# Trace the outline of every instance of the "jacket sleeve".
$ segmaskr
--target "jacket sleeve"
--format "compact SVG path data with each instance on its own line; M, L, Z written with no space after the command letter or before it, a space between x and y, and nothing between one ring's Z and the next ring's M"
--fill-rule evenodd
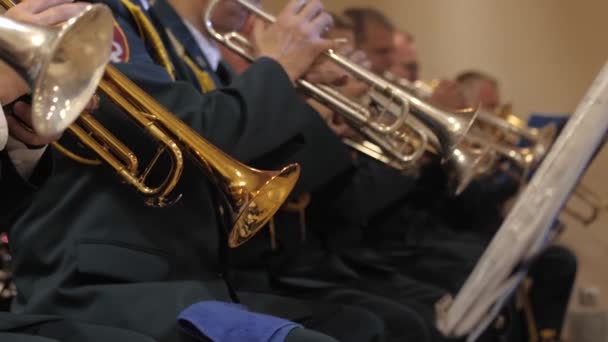
M255 67L242 76L242 82L249 82L251 91L245 92L236 87L225 88L209 93L201 94L190 84L183 82L173 82L164 78L164 70L153 64L135 62L117 65L120 71L132 80L148 94L154 98L201 135L218 147L239 160L248 161L261 156L286 140L285 136L296 138L298 122L309 120L313 113L297 110L300 103L294 90L281 67L274 61L267 59L257 62ZM302 114L300 117L289 114Z
M359 155L356 168L346 176L342 178L342 182L336 181L330 186L317 196L328 200L323 202L323 211L339 218L351 224L359 224L367 222L384 210L398 203L410 193L416 181L415 177L408 175L365 156ZM330 196L327 191L334 194Z

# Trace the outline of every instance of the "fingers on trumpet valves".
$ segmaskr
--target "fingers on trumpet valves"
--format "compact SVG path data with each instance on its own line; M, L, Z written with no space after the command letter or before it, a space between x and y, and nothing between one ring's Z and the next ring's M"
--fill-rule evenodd
M101 100L100 96L96 93L91 97L91 98L89 102L85 108L85 111L91 112L96 110L99 109L100 104Z

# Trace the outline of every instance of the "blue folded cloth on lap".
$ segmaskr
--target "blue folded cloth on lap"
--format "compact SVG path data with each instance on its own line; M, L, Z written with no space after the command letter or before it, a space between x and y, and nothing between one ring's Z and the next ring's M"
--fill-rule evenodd
M215 342L283 342L287 336L293 329L301 327L299 324L276 317L248 311L246 307L237 304L213 301L205 301L194 304L183 311L178 318L178 324L183 331L193 337L201 340L205 337Z

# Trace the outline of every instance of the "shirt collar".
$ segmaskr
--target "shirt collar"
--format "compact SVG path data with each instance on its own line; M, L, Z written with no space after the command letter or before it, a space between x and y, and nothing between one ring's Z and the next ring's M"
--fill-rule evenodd
M205 56L213 72L217 71L219 64L222 58L220 50L215 42L209 40L197 29L193 25L188 22L184 20L183 22L190 32Z
M139 0L141 4L144 9L145 10L147 11L148 10L150 6L148 0Z

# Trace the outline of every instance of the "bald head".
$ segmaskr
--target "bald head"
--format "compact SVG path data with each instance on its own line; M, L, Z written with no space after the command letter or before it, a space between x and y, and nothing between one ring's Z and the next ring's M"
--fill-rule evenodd
M417 50L415 44L414 37L409 33L401 31L396 31L393 36L396 52L395 61L390 70L392 74L413 82L419 79L419 67Z
M480 105L482 109L491 112L495 112L500 105L500 93L498 81L492 77L484 73L477 71L467 71L457 76L456 80L459 84L461 88L466 101L466 106L473 107Z

